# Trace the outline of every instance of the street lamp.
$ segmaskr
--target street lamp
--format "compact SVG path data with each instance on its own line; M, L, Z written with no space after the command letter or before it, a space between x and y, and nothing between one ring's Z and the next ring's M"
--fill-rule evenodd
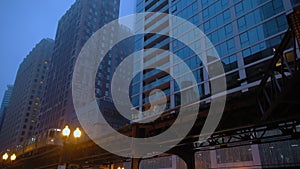
M8 153L5 153L2 157L2 159L6 161L7 160L9 156L8 157Z
M65 138L65 142L70 135L71 133L71 131L68 125L67 124L63 130L62 129L62 134ZM80 129L79 128L78 126L75 131L74 129L73 135L76 140L81 137L82 133Z
M71 132L68 125L66 125L64 129L62 131L62 135L66 137L70 137L69 136Z
M12 154L10 158L11 160L12 161L16 160L16 155L14 153L13 156Z
M124 167L120 168L122 167L118 167L118 169L124 169Z
M78 126L75 131L73 133L74 137L77 139L81 137L81 132Z
M8 167L5 165L10 165L6 162L9 158L9 157L8 153L6 153L2 156L3 164L2 162L2 167L4 168ZM12 154L10 157L11 163L12 165L12 162L16 160L17 156L16 158L16 154Z
M74 143L71 143L70 140L71 138L69 137L71 133L71 130L67 124L63 130L62 129L62 134L64 138L62 153L63 154L65 155L61 156L60 158L60 162L59 163L63 162L61 161L66 161L64 164L64 166L68 166L69 160L70 162L69 152L72 148L74 145ZM82 133L79 128L78 126L76 129L76 130L73 131L73 135L75 139L75 144L77 144L77 140L81 137ZM63 156L64 156L64 160L63 160Z

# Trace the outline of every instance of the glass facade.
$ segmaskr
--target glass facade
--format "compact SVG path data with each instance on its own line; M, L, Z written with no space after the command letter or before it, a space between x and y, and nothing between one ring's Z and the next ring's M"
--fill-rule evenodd
M273 55L273 49L279 45L288 27L286 15L290 12L295 2L282 0L168 0L137 0L137 12L160 12L175 15L187 20L198 27L209 39L218 53L226 74L227 90L228 94L236 92L247 92L249 88L258 85L263 73L264 69ZM133 79L131 96L134 109L139 110L139 114L133 114L133 121L142 121L154 115L160 105L155 102L151 102L156 106L150 106L149 97L151 90L160 89L167 96L167 105L164 110L172 109L181 104L181 92L178 85L175 81L184 83L187 79L182 65L187 64L192 71L198 86L200 98L200 102L205 100L210 94L210 80L204 65L197 55L193 52L189 46L193 46L195 48L201 48L200 41L189 42L188 46L177 40L158 34L145 34L136 38L136 50L144 49L144 53L143 57L136 57L136 65L141 65L145 68L150 65L155 65L157 69L147 69L140 72L141 68L134 69L140 73ZM238 166L267 166L271 164L273 159L269 159L270 154L268 145L253 145L203 152L199 152L195 154L196 162L196 168L216 168ZM159 15L155 19L154 15L147 14L144 18L137 20L137 32L141 30L158 30L163 34L170 34L182 37L187 33L186 29L175 19L171 21ZM169 53L165 51L153 50L146 50L152 48L156 48L170 51L172 53L177 55L181 60L172 59ZM290 159L289 155L281 155L274 157L277 161ZM212 47L203 50L208 56L213 56L214 51ZM291 145L283 143L285 147L295 150L299 145L295 143ZM208 65L216 61L214 57L208 57ZM174 73L172 77L161 70ZM179 167L173 164L171 168L186 168L184 167Z
M136 12L159 12L171 14L184 18L198 27L209 39L217 51L223 64L226 75L228 92L244 91L256 84L260 78L264 67L268 62L273 53L273 48L279 45L288 26L286 15L292 6L290 1L276 0L204 0L200 1L196 0L173 0L169 1L165 0L156 1L152 0L137 0ZM157 34L145 34L136 38L136 49L145 49L143 58L136 58L136 62L145 67L149 65L154 65L167 72L173 72L175 77L171 77L168 74L156 69L151 69L145 70L141 73L133 80L132 101L133 107L141 112L149 109L150 105L147 99L151 90L156 89L162 90L168 98L166 109L172 108L180 104L180 94L178 85L173 78L181 82L185 81L185 75L181 72L183 61L172 60L168 52L156 53L146 49L157 48L170 51L180 57L189 67L193 72L198 84L199 93L201 97L205 97L210 94L210 80L202 62L189 47L177 40ZM168 32L178 36L183 36L187 32L182 27L176 25L178 21L176 19L170 22L167 18L159 16L155 18L151 15L146 15L144 19L137 20L137 25L144 24L142 27L137 26L137 31L141 30L158 30L162 33ZM142 119L148 117L142 113L133 115L133 119ZM213 49L209 48L205 50L208 56L213 53ZM189 43L195 47L200 47L199 41ZM207 63L214 62L214 58L210 58Z

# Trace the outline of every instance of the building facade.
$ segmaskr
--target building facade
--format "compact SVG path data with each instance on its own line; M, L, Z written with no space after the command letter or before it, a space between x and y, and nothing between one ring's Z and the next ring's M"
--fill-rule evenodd
M53 128L62 128L67 124L73 127L80 126L74 109L71 90L73 70L75 65L76 60L82 48L87 40L100 28L106 24L118 18L119 14L119 0L104 1L94 0L77 0L60 20L58 25L53 56L51 64L49 77L47 83L46 91L44 96L45 100L44 100L38 124L36 127L36 134L45 132L47 130ZM108 53L99 66L97 77L95 77L95 94L102 104L103 103L112 104L107 101L111 98L110 87L110 81L115 68L120 61L122 60L124 52L123 48L118 48L117 50L111 51ZM100 38L106 39L113 38L115 35L112 32L105 37ZM112 123L118 126L120 125L116 119ZM104 47L108 44L100 44L100 48Z
M32 138L34 133L34 127L36 124L41 106L42 98L45 86L45 82L47 78L48 71L48 67L52 53L54 42L52 39L42 39L33 49L24 60L19 67L14 85L8 107L7 107L5 116L2 128L0 135L0 141L1 149L8 148L17 148L23 146L24 142Z
M1 130L3 121L5 117L5 111L7 107L8 107L12 92L13 88L13 85L7 85L7 90L5 91L1 106L0 111L0 132Z
M264 0L242 0L244 1L234 0L230 1L226 0L211 1L211 0L198 1L180 0L162 0L157 2L150 0L146 1L138 0L136 8L138 13L145 12L160 12L175 15L187 20L197 26L210 40L218 53L223 64L226 74L228 94L239 91L245 92L250 88L257 85L259 80L262 76L263 69L273 55L273 48L279 45L288 27L286 16L292 9L292 5L291 1L276 0L272 1ZM179 97L179 89L173 79L184 82L184 74L180 74L180 70L182 65L179 61L173 61L167 52L163 52L158 55L147 51L145 51L144 56L134 61L145 66L152 64L156 64L159 68L168 72L173 72L176 77L171 77L167 74L155 69L144 71L139 78L135 78L133 84L133 91L131 97L134 108L142 112L149 108L149 91L158 88L162 90L168 98L167 109L173 108L180 104ZM142 46L143 49L156 48L167 50L175 54L187 64L193 72L198 84L199 94L201 98L211 94L208 74L202 62L189 47L175 39L159 35L147 34L136 39L136 46ZM185 30L180 30L176 25L176 21L169 21L168 18L154 18L147 15L143 21L144 27L136 29L150 30L159 29L161 33L168 31L174 35L182 36L186 33ZM133 115L137 120L149 116L148 115ZM206 49L205 53L209 56L213 49ZM188 45L200 46L197 41ZM214 61L208 60L208 65Z
M273 48L275 48L280 44L283 37L289 26L286 16L291 12L294 5L298 3L294 1L278 0L161 0L137 0L136 7L136 13L149 12L158 12L175 15L187 20L199 28L209 39L218 53L226 74L227 92L229 94L237 92L246 92L251 88L257 86L265 68L268 64L274 53ZM192 71L197 82L201 102L207 101L211 93L210 81L209 76L202 62L190 48L179 41L166 36L161 35L167 33L181 37L187 34L186 30L180 29L176 20L171 20L161 15L156 15L147 14L145 17L137 21L136 31L146 30L159 30L160 34L145 34L136 39L136 50L155 48L166 50L177 55L182 61L173 60L168 52L160 52L156 50L145 50L143 56L136 59L135 62L146 67L153 64L165 72L156 69L151 69L145 70L136 77L133 80L131 97L133 108L139 110L132 114L134 121L142 121L153 116L156 112L151 105L149 99L150 92L155 89L159 89L164 92L167 99L167 105L164 111L180 106L180 92L175 80L185 83L185 72L181 73L182 63L186 63ZM243 167L247 166L260 168L266 157L263 153L264 146L253 145L248 147L207 152L203 153L196 153L196 168L222 168ZM169 158L165 165L159 168L181 168ZM195 41L188 44L190 46L201 47L200 41ZM214 52L212 48L205 49L206 55L209 56ZM292 53L292 49L285 51L285 55ZM207 59L208 65L215 61ZM172 72L176 77L172 77L167 72ZM292 146L283 144L286 148ZM159 165L150 161L149 163ZM137 71L142 70L139 67Z

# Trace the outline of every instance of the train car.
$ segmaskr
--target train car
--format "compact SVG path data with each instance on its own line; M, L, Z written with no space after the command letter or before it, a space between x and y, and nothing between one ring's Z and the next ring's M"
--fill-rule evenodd
M49 129L46 134L45 138L46 142L46 145L61 145L63 144L63 140L61 134L61 129Z

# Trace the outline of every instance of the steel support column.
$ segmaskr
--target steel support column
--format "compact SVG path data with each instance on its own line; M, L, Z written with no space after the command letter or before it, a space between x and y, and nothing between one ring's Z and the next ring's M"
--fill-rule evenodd
M134 158L132 159L131 160L131 169L139 169L139 164L140 166L141 159Z
M176 155L182 159L186 164L187 165L187 169L195 169L195 153L193 146L185 146L187 147L177 148L175 150L171 150L172 154Z

